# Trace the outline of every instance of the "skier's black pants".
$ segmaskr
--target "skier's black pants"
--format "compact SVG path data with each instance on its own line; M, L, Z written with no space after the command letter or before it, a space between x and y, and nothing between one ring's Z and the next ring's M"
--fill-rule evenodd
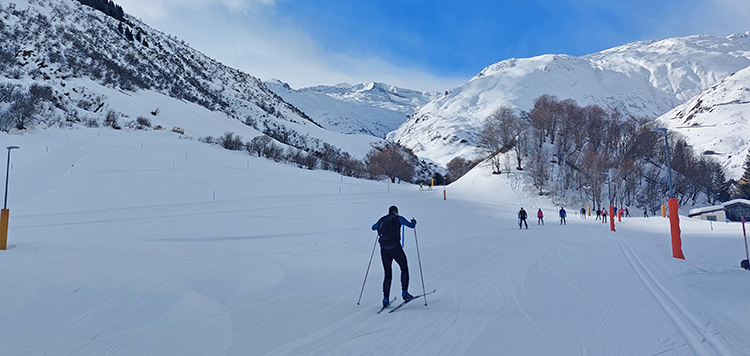
M519 228L523 227L521 226L524 225L525 225L528 230L528 225L525 218L524 219L520 219L519 222Z
M381 255L384 271L383 293L385 298L389 298L392 279L392 261L395 260L399 265L401 272L401 281L402 291L408 291L409 277L408 265L406 256L401 246L389 249L381 248Z

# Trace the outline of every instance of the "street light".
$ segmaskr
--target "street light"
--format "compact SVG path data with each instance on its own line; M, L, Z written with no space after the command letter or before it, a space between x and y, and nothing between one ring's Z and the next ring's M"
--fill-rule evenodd
M611 187L610 171L609 170L606 172L602 173L602 174L607 176L608 187L609 203L609 209L610 223L611 231L615 232L614 212L614 208L612 200Z
M654 128L650 131L661 132L664 134L665 141L666 159L668 174L669 195L668 202L670 225L670 230L672 243L673 257L676 258L685 259L681 247L681 231L679 225L679 204L678 199L674 198L674 194L671 171L669 148L667 130L666 128Z
M8 156L6 170L6 178L5 191L4 206L0 214L0 250L6 250L7 246L7 236L9 215L9 211L7 208L8 182L10 165L10 154L11 150L20 148L17 146L8 146Z

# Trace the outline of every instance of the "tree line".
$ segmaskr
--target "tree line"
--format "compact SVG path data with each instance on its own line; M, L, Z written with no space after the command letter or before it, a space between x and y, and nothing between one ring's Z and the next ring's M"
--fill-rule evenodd
M219 145L228 150L246 151L248 154L282 163L294 164L300 168L312 170L318 169L333 171L350 177L379 180L387 179L394 183L402 181L415 183L426 178L430 175L434 178L438 178L438 182L443 182L444 176L438 172L434 172L409 149L396 143L384 142L374 145L361 161L348 153L327 143L322 143L315 149L308 147L295 147L288 142L278 140L285 135L269 130L265 133L246 141L240 136L232 132L227 132L219 137L208 136L198 138L201 142Z
M511 170L508 156L514 156L515 170L526 170L540 194L550 194L564 202L589 202L596 208L601 207L606 196L607 171L612 184L613 204L620 206L636 206L651 210L657 209L668 192L666 153L663 133L651 131L655 126L654 120L623 115L615 108L606 109L596 105L579 106L573 99L560 100L554 96L545 94L535 99L532 110L517 112L513 107L501 106L485 119L479 136L478 145L485 153L494 173ZM669 132L669 149L675 196L683 204L704 197L711 203L726 200L739 192L733 188L737 183L726 179L721 165L706 153L697 153L679 133Z
M121 6L116 4L110 0L78 0L81 4L89 6L102 12L109 16L114 18L120 21L124 21L124 12Z

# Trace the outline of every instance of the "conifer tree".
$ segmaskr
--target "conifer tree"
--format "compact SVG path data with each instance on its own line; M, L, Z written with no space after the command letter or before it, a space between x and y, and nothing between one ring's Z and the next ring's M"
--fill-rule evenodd
M739 197L746 199L750 199L750 151L749 151L744 165L745 167L745 171L739 183L738 189Z

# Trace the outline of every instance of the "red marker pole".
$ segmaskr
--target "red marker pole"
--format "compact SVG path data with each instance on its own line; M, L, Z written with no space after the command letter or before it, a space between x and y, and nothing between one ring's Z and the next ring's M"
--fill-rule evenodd
M677 198L668 198L669 211L669 215L671 236L672 243L673 257L676 258L685 259L685 258L681 249L681 232L679 224L679 204Z

